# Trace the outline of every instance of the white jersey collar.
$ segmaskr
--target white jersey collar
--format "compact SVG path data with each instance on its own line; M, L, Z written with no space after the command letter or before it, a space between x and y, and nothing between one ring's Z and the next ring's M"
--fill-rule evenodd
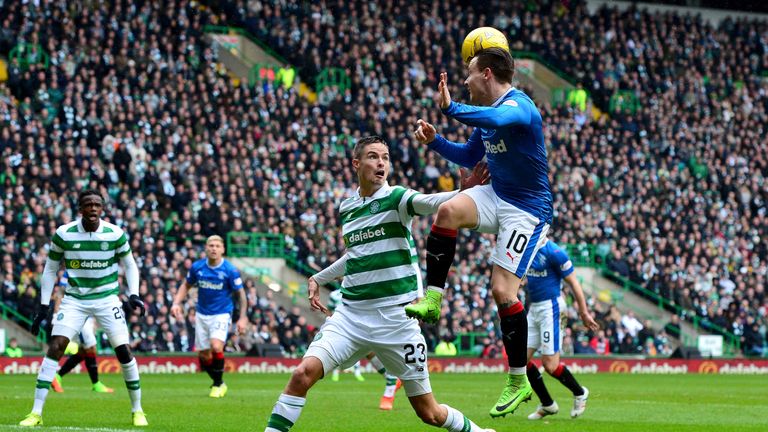
M498 98L492 105L492 107L498 107L502 102L504 98L506 98L509 93L515 90L515 87L513 86L507 91Z
M387 183L383 184L372 196L368 197L361 197L360 192L359 186L354 193L353 198L358 199L374 199L379 198L386 195L392 187Z

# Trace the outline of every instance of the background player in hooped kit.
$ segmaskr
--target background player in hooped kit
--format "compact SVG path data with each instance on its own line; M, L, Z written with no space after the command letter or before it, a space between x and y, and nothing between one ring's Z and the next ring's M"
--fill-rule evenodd
M582 288L574 272L574 268L568 255L553 242L549 240L537 253L527 273L527 283L526 287L530 304L528 311L528 354L527 377L541 402L536 411L527 417L532 420L537 420L549 415L556 414L559 410L557 403L552 399L544 383L538 368L532 361L535 351L540 351L545 370L570 390L574 396L574 403L570 414L574 419L584 413L589 392L587 388L580 385L565 365L560 364L560 351L562 343L561 314L566 308L561 292L561 285L564 280L572 290L581 320L589 329L596 331L599 327L588 310Z
M25 427L43 425L42 412L50 387L58 368L58 362L70 341L81 331L88 317L93 316L108 336L117 358L120 363L132 406L132 426L147 426L148 422L141 406L141 389L137 362L130 350L128 329L123 314L122 303L119 298L118 265L123 265L128 289L130 307L144 316L146 308L139 296L139 272L127 236L121 228L100 218L104 210L104 200L97 190L83 190L78 197L78 208L81 218L58 227L52 238L50 248L41 279L40 305L30 331L37 336L41 324L49 314L49 304L59 268L62 262L69 275L69 282L55 318L48 350L38 373L33 409L18 425Z
M229 389L223 381L224 363L224 348L232 318L233 305L232 292L238 292L240 316L236 324L237 333L243 333L247 326L247 301L240 274L236 267L224 258L224 239L217 235L212 235L206 240L205 249L206 257L194 262L187 274L174 299L171 312L177 320L184 320L181 304L192 287L198 287L196 310L195 343L202 369L207 372L213 381L209 395L213 398L223 398Z
M426 195L398 186L391 187L387 182L390 166L388 147L382 137L370 136L359 139L353 150L352 164L357 174L359 185L356 195L343 201L340 208L340 215L346 247L342 286L342 302L323 325L277 401L269 418L265 432L288 432L301 415L308 392L314 384L338 366L350 365L373 350L379 358L387 371L403 380L403 387L415 412L424 423L454 432L486 432L456 409L438 403L432 392L427 365L426 342L417 321L406 317L403 306L416 298L418 285L417 269L413 265L410 240L412 218L418 214L433 213L440 202L457 192ZM310 305L315 310L327 311L321 301L317 284L309 284Z
M466 144L451 142L436 133L434 126L420 119L415 134L416 139L449 160L467 168L486 157L492 180L491 185L479 186L462 192L440 206L427 241L427 292L424 301L406 307L407 315L432 323L439 321L444 285L455 255L457 231L461 227L498 235L492 256L493 266L491 289L499 314L501 331L509 366L506 384L498 400L490 410L490 416L497 417L513 413L522 402L530 399L533 392L526 375L527 357L526 353L527 327L525 311L518 297L521 281L538 249L544 244L552 217L552 197L548 176L548 165L541 115L532 100L523 92L513 87L514 61L508 51L500 48L487 48L476 53L469 63L465 85L475 106L452 102L447 83L447 74L442 72L438 88L440 108L444 114L474 128Z

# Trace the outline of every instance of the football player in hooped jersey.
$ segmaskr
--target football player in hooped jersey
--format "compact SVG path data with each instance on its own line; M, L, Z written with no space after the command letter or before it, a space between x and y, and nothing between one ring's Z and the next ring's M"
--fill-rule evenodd
M517 296L522 279L538 249L544 244L552 216L552 196L548 178L548 164L540 113L531 99L511 84L514 73L514 62L508 51L500 48L489 48L478 51L468 64L468 75L464 83L469 90L471 100L475 105L466 105L452 101L447 85L447 74L442 72L438 89L442 113L475 128L466 143L451 142L436 133L434 126L420 119L415 135L416 139L449 160L465 167L471 167L485 157L491 174L491 184L464 191L440 206L427 241L427 290L425 298L417 304L406 306L406 314L435 324L440 316L443 289L455 255L457 230L464 227L498 235L492 257L495 266L492 271L491 290L498 309L501 331L509 366L506 384L497 402L490 410L490 416L497 417L513 413L521 403L531 398L532 389L526 375L526 351L527 325L525 311Z
M582 288L575 274L572 263L568 255L553 242L549 240L537 253L527 273L527 289L530 302L528 313L528 355L527 376L541 403L535 412L529 415L528 419L535 420L557 413L559 409L557 403L552 399L545 386L538 368L531 360L536 351L540 350L544 367L547 373L556 378L574 394L574 403L570 415L574 418L580 416L585 410L589 391L578 383L565 365L560 364L560 349L562 342L562 332L560 326L560 316L565 307L561 294L561 282L565 281L571 288L576 302L581 320L591 330L596 331L599 327L588 310Z
M411 243L411 221L414 216L434 213L439 204L458 192L425 195L399 186L391 187L386 183L390 168L389 151L384 140L376 135L359 139L353 150L352 164L357 174L359 185L357 194L341 203L340 214L346 250L344 257L341 303L323 325L273 408L265 432L288 432L297 421L306 402L307 393L313 385L336 367L350 365L373 350L388 372L400 378L411 405L423 422L455 432L484 432L458 410L438 403L432 393L426 359L426 343L417 321L406 317L403 306L416 298L418 289L418 274L412 260ZM317 281L310 280L309 291L310 306L315 310L327 311L320 299ZM481 184L481 166L473 171L472 181ZM323 283L343 272L320 278ZM338 430L348 429L339 425Z
M40 304L31 328L31 334L37 335L43 322L49 314L51 297L59 268L63 264L69 277L54 323L48 350L38 373L33 410L18 424L23 427L35 427L43 424L42 413L46 398L58 368L58 363L70 341L80 332L89 317L93 316L108 336L122 370L132 407L132 426L147 426L148 422L141 405L141 389L138 365L130 349L128 331L119 295L118 270L120 264L124 268L130 307L144 317L146 308L139 295L139 273L126 233L119 227L100 218L104 210L104 200L97 190L83 190L78 197L78 209L80 218L57 228L51 240L50 248L41 279Z
M171 312L177 320L183 320L181 303L185 298L189 289L196 286L198 290L196 309L195 342L198 352L201 368L208 373L213 381L209 396L213 398L223 398L227 392L227 385L223 382L224 360L224 347L227 337L233 309L232 292L238 292L240 316L236 324L237 333L243 333L247 326L247 301L239 271L230 262L223 258L225 244L221 236L214 235L207 238L205 247L206 257L193 263L175 297Z

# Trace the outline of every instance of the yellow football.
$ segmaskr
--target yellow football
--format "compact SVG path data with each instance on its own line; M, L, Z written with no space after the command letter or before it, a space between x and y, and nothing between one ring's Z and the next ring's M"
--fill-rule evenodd
M502 32L492 27L481 27L473 30L466 36L462 44L461 53L463 62L468 63L480 50L494 47L498 47L509 51L509 46L506 38Z

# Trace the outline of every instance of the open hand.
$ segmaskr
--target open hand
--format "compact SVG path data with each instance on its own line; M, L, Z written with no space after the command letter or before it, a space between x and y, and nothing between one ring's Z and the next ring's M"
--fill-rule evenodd
M586 327L593 331L597 331L600 328L598 323L597 323L589 312L585 312L580 314L580 317L582 321L585 325Z
M439 101L439 105L441 109L446 109L450 106L451 102L451 98L450 93L448 89L447 82L447 73L443 71L440 75L440 81L438 85Z
M308 296L310 303L311 310L320 311L327 315L330 315L330 311L322 304L320 297L320 289L319 284L311 276L308 280Z
M471 172L468 172L465 168L460 168L460 190L465 190L475 186L488 184L490 181L490 172L487 163L483 161L477 163Z

